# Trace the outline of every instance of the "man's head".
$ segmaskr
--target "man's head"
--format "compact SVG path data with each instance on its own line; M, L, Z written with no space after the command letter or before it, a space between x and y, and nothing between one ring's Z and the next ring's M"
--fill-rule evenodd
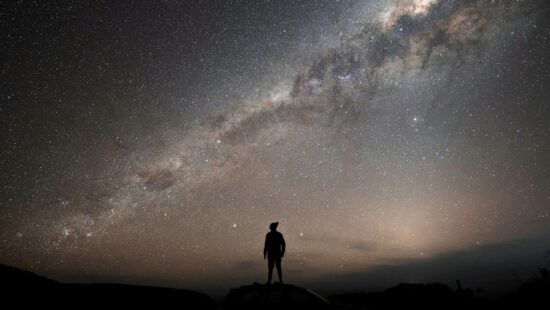
M271 231L275 231L277 229L278 223L279 222L275 222L271 223L269 227Z

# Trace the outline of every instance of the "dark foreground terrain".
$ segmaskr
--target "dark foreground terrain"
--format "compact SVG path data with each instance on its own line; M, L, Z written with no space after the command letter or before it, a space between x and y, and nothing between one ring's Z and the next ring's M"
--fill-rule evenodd
M547 269L541 268L538 276L531 281L522 285L514 292L499 298L486 298L481 290L476 291L461 288L454 290L443 284L438 283L428 284L400 284L382 292L342 294L330 296L326 299L309 290L292 285L269 285L254 284L232 289L219 304L205 294L189 290L117 284L63 284L16 268L0 265L0 305L1 309L20 308L27 306L67 308L132 307L162 309L170 308L179 309L548 309L550 305L550 274Z
M522 285L517 291L497 298L486 298L484 292L476 291L469 289L463 289L453 290L446 285L440 283L426 284L400 284L382 292L342 294L330 296L328 299L334 302L357 306L362 309L548 309L550 305L550 282L539 279L533 282Z
M216 309L217 303L207 295L196 291L177 289L117 284L63 284L16 268L0 265L0 291L1 301L0 308L7 309L23 308L27 306L74 308L75 309L88 308L137 307L141 309L162 309L166 308L189 309Z

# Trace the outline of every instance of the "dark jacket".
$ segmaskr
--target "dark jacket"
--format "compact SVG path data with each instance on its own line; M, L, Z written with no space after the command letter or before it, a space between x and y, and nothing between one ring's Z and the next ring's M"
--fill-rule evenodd
M282 234L277 231L270 231L266 236L264 248L264 256L266 253L271 257L282 257L284 256L286 244Z

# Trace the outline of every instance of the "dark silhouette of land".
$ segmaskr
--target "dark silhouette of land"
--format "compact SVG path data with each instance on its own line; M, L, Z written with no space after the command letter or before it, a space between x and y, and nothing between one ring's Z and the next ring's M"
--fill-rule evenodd
M283 283L282 278L282 269L281 262L286 250L286 244L283 235L277 231L278 222L274 222L269 225L270 231L266 235L263 254L265 260L267 255L268 263L268 279L267 284L271 284L273 271L274 266L276 266L279 280L279 283Z
M486 298L483 289L463 289L458 279L456 291L443 283L420 284L403 283L380 292L342 294L329 296L328 299L335 302L358 306L363 309L393 309L397 308L420 309L536 309L543 309L549 307L550 287L550 277L547 270L543 268L539 270L540 275L530 282L523 284L514 292L509 293L498 298Z
M263 285L259 284L247 285L231 290L219 305L210 297L200 292L178 289L116 284L66 284L55 281L12 267L0 265L0 307L5 307L12 304L19 308L26 306L49 306L78 308L114 306L155 308L208 309L393 309L398 308L417 309L506 309L510 308L525 309L544 309L548 307L550 294L550 272L545 268L539 268L537 276L513 292L498 298L487 298L482 290L472 290L464 287L457 280L457 288L453 289L442 283L420 284L403 283L380 292L339 294L330 296L326 299L309 290L294 285L282 284Z
M272 285L268 284L264 285L257 283L253 283L255 284L242 286L238 288L232 289L220 303L220 308L224 310L265 309L283 309L287 310L300 309L316 309L333 310L358 309L358 307L332 302L317 294L309 290L293 285L277 283Z
M153 309L175 307L183 309L216 309L217 304L214 300L205 294L195 291L178 289L118 284L66 284L51 280L26 271L0 264L0 308L10 305L14 308L24 308L24 306L49 306L77 308L89 308L94 307L101 308L114 306L148 308Z

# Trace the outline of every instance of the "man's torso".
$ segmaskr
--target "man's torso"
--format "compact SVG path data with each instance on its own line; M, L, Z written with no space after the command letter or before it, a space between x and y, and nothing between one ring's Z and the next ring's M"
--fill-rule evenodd
M276 231L273 231L266 234L266 246L268 254L268 256L281 256L282 252L281 247L283 242L283 238L282 234Z

